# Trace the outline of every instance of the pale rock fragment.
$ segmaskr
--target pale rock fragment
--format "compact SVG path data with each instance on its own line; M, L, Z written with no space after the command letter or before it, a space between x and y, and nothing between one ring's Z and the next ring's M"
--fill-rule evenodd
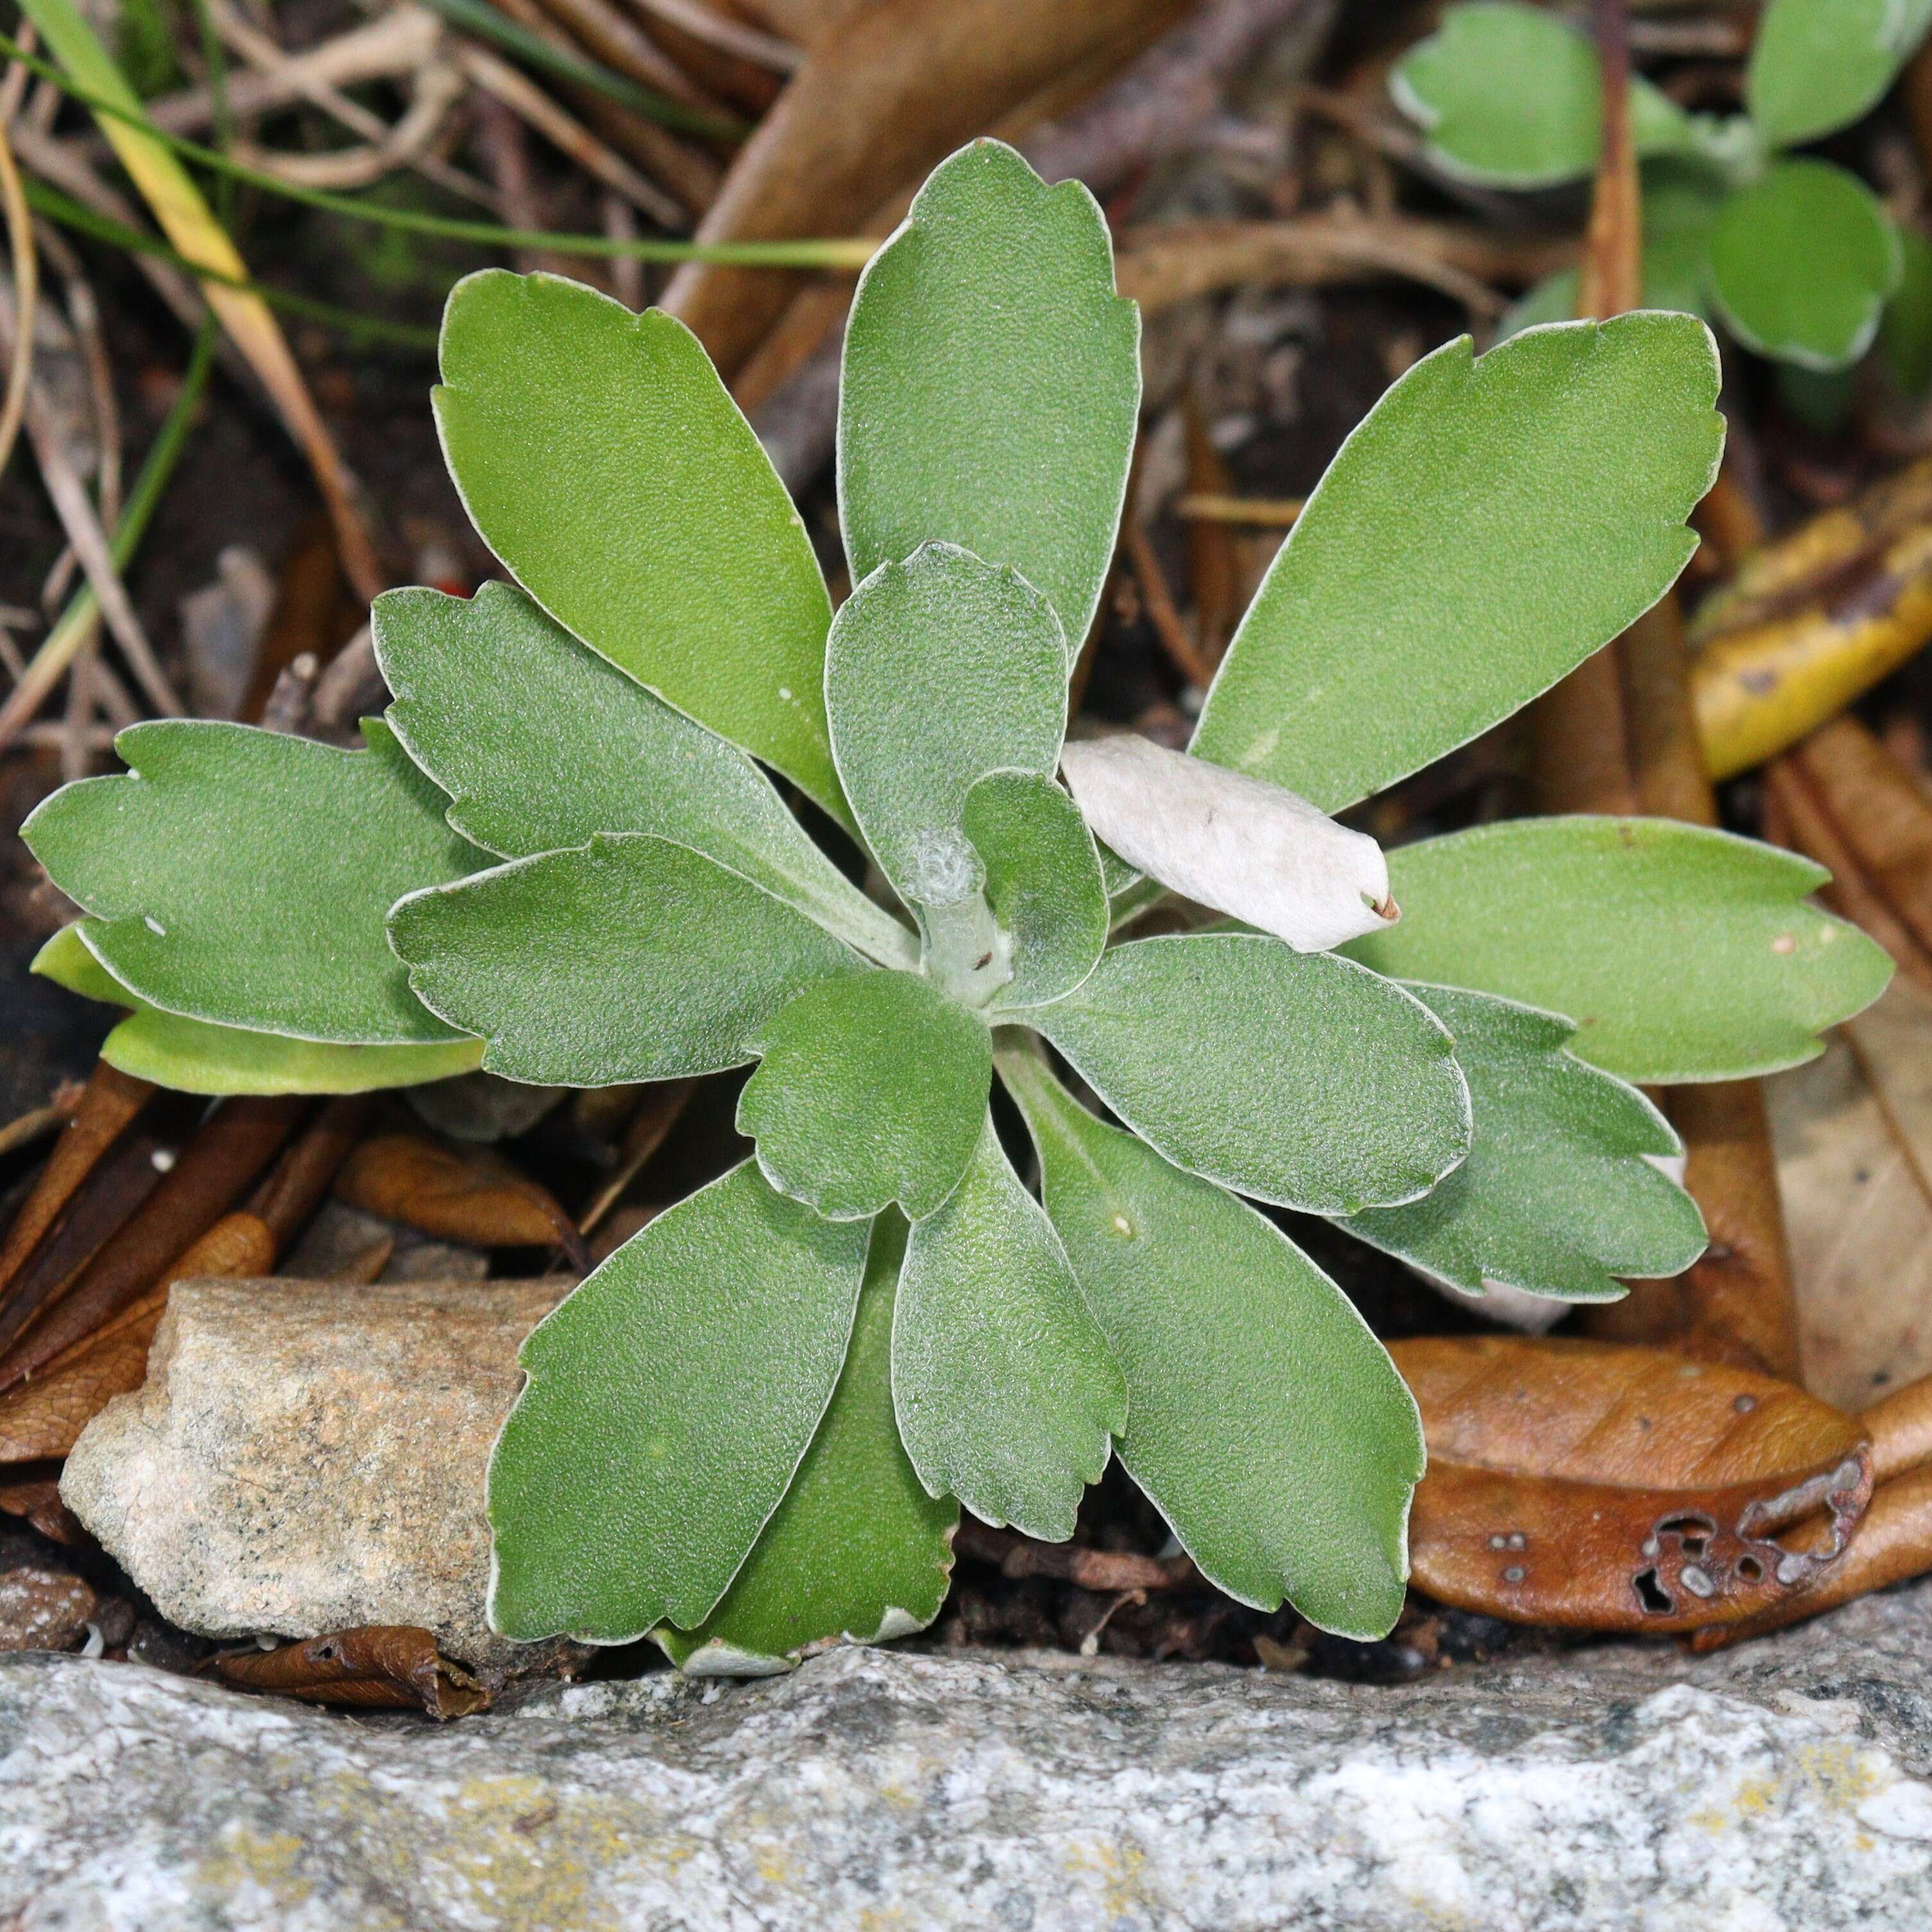
M490 1556L484 1493L489 1452L521 1382L515 1356L524 1337L567 1292L567 1281L351 1284L286 1280L217 1280L178 1284L157 1335L143 1387L111 1402L83 1432L65 1466L62 1496L169 1618L206 1636L308 1637L365 1624L428 1628L446 1654L488 1674L530 1652L491 1633L484 1612Z

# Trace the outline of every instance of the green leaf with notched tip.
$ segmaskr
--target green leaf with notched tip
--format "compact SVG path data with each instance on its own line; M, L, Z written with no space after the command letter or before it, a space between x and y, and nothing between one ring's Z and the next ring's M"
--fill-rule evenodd
M600 1642L630 1641L665 1620L690 1629L710 1614L776 1508L820 1423L844 1360L864 1270L867 1228L826 1221L773 1192L748 1162L658 1216L593 1271L525 1340L518 1358L529 1378L494 1447L488 1477L488 1511L495 1552L489 1611L494 1628L522 1641L566 1634Z
M1209 1580L1244 1602L1272 1610L1286 1598L1320 1628L1367 1640L1387 1634L1402 1606L1409 1499L1424 1463L1418 1411L1387 1354L1341 1290L1262 1214L1216 1186L1176 1169L1133 1136L1102 1124L1077 1105L1036 1059L1002 1054L1000 1071L1024 1111L1040 1156L1045 1202L1084 1293L1125 1371L1129 1399L1120 1459Z
M998 994L995 1006L1006 1009L1047 1003L1073 989L1089 974L1105 948L1109 925L1108 898L1096 843L1073 800L1052 778L1036 772L998 772L982 778L968 796L962 826L986 870L986 899L1010 946L1012 980Z
M1717 309L1740 341L1761 353L1822 371L1843 368L1862 356L1877 331L1886 302L1900 280L1904 265L1897 230L1883 205L1856 176L1829 162L1803 158L1780 161L1726 202L1714 226L1708 242L1710 287Z
M921 872L936 842L956 839L968 791L988 772L1008 769L1050 775L1058 762L1066 720L1066 679L1060 626L1045 598L1016 574L949 544L933 543L872 573L839 610L826 650L826 701L838 770L858 823L887 878L903 898L923 902Z
M1370 1210L1337 1221L1345 1230L1460 1288L1479 1294L1490 1280L1535 1294L1598 1301L1621 1298L1620 1280L1674 1276L1690 1265L1706 1247L1706 1229L1695 1201L1645 1156L1679 1154L1682 1146L1666 1120L1639 1091L1564 1051L1576 1029L1566 1018L1468 990L1411 984L1408 988L1449 1028L1472 1098L1473 1138L1468 1157L1424 1198L1405 1206Z
M1229 932L1160 937L1116 946L1073 994L1020 1017L1047 1036L1120 1118L1177 1166L1275 1204L1330 1214L1416 1198L1464 1157L1469 1144L1469 1102L1448 1033L1426 1009L1398 987L1330 953L1298 954L1273 937Z
M1141 389L1138 310L1116 295L1107 222L1088 190L1075 180L1048 188L1011 147L983 140L956 153L929 176L902 226L869 262L858 284L844 346L837 466L842 519L854 583L933 539L957 544L996 565L1011 566L1045 595L1061 620L1070 666L1090 624L1112 556L1131 459Z
M84 780L55 793L28 820L22 835L58 886L93 916L88 941L113 977L157 1009L220 1024L336 1043L400 1046L448 1042L455 1033L415 1000L383 932L388 908L404 893L464 876L487 856L452 832L442 815L446 802L376 720L364 722L369 749L357 753L244 725L172 719L130 727L116 741L130 774Z
M1424 130L1430 156L1448 172L1472 182L1514 188L1544 187L1588 176L1596 166L1601 143L1601 79L1596 50L1584 34L1543 8L1500 0L1478 0L1447 10L1438 31L1407 52L1393 71L1390 86L1397 105ZM1691 140L1688 116L1648 82L1636 76L1630 86L1633 140L1640 156L1680 152Z
M1932 4L1927 0L1772 0L1758 22L1745 76L1745 101L1751 117L1767 141L1780 147L1809 142L1861 118L1880 98L1932 21Z
M1820 1033L1863 1009L1882 991L1893 969L1885 952L1856 928L1803 902L1829 875L1808 860L1722 832L1666 820L1581 816L1508 821L1418 843L1389 854L1391 888L1405 914L1400 923L1347 946L1348 956L1394 977L1482 991L1568 1016L1579 1028L1569 1049L1581 1058L1632 1082L1667 1084L1747 1077L1803 1063L1822 1051Z
M862 969L857 957L803 915L751 881L689 848L646 835L598 836L585 848L547 854L496 868L455 887L416 894L397 904L390 917L391 939L418 994L433 1010L488 1042L482 1066L515 1080L585 1087L690 1076L739 1065L752 1057L748 1041L795 993L828 974Z
M1191 748L1196 754L1283 785L1328 812L1338 811L1430 763L1509 716L1627 627L1670 586L1696 546L1684 519L1714 478L1722 442L1716 349L1708 328L1690 316L1646 313L1529 331L1475 358L1466 338L1424 357L1388 392L1336 456L1275 560L1221 665Z
M952 1498L928 1496L902 1445L893 1408L890 1363L896 1290L907 1235L904 1220L889 1211L874 1224L863 1287L848 1355L830 1405L788 1490L716 1610L688 1634L664 1625L653 1634L674 1662L697 1673L758 1674L788 1666L808 1647L842 1639L864 1642L904 1636L932 1622L947 1594L958 1506Z
M111 1030L100 1048L102 1058L124 1072L178 1090L211 1096L350 1093L422 1084L472 1070L481 1064L484 1042L467 1038L421 1046L368 1046L324 1043L222 1026L160 1012L119 984L87 948L82 930L93 922L85 920L63 928L44 944L31 969L76 994L130 1010L128 1017Z
M585 844L596 833L649 832L688 845L750 878L860 947L910 963L917 955L913 936L848 882L807 835L755 764L742 752L656 697L571 635L518 588L490 582L467 601L423 588L391 591L377 599L371 615L377 659L395 699L386 716L410 755L449 796L448 821L468 838L508 860Z
M934 1212L952 1192L972 1157L990 1082L990 1043L986 1025L919 975L881 970L836 975L806 989L758 1029L748 1043L764 1058L739 1097L737 1128L755 1140L759 1165L772 1185L831 1219L870 1219L895 1202L914 1220Z
M974 1162L946 1205L913 1228L899 1282L892 1342L892 1387L902 1440L922 1481L933 1496L951 1492L982 1520L1052 1541L1070 1537L1084 1486L1098 1479L1126 1416L1126 1384L1045 1214L1015 1174L985 1113Z
M789 776L830 812L844 812L826 734L821 684L830 598L802 524L758 441L690 330L660 310L638 314L581 283L490 268L466 277L452 290L444 315L436 414L450 472L478 533L518 580L566 628L673 705Z

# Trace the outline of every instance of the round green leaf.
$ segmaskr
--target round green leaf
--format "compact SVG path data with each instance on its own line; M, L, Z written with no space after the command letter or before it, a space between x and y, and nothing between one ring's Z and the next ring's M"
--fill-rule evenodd
M387 910L404 893L464 876L484 858L445 823L443 798L376 720L364 723L369 749L358 753L238 724L168 720L132 726L116 741L130 774L84 780L53 794L27 820L22 836L59 887L93 916L87 940L112 976L153 1007L195 1019L311 1041L397 1046L449 1042L456 1032L415 999L383 932Z
M759 1166L774 1187L832 1220L870 1219L895 1202L915 1221L938 1208L961 1180L978 1141L990 1078L990 1042L986 1026L922 977L902 971L838 974L805 990L760 1027L748 1043L764 1058L740 1096L738 1131L756 1140Z
M656 310L638 314L581 283L490 268L464 278L452 292L444 316L436 413L451 474L478 532L520 584L568 630L669 703L790 776L824 807L843 815L825 729L821 680L830 599L804 528L769 459L696 339L682 324Z
M1588 175L1595 167L1601 141L1600 79L1597 52L1588 38L1547 10L1505 0L1478 0L1448 9L1439 30L1407 53L1392 72L1390 87L1398 106L1426 131L1430 156L1449 173L1484 184L1521 188L1546 186ZM1631 87L1632 133L1640 155L1668 152L1684 148L1689 139L1687 116L1667 98L1639 77Z
M1932 20L1929 0L1772 0L1759 22L1746 74L1744 99L1751 116L1768 142L1780 147L1809 142L1862 118L1878 101Z
M482 1066L515 1080L584 1088L720 1071L751 1058L748 1040L796 992L829 974L862 970L858 958L820 928L756 884L691 849L646 835L599 836L584 848L539 855L484 872L458 889L417 893L396 904L390 919L391 941L424 1004L488 1042Z
M870 261L859 282L845 341L837 469L842 519L854 583L933 539L956 544L996 564L1011 566L1044 594L1061 620L1070 668L1097 605L1124 499L1141 393L1138 310L1115 295L1109 231L1094 198L1076 180L1048 188L1011 147L983 140L962 149L933 171L900 228Z
M1575 817L1508 821L1404 847L1389 854L1392 888L1405 911L1399 924L1348 946L1348 956L1395 977L1488 992L1571 1018L1579 1026L1572 1052L1625 1080L1659 1084L1747 1077L1800 1064L1823 1050L1820 1033L1868 1005L1891 977L1889 958L1859 930L1803 902L1829 875L1808 860L1726 833L1663 820Z
M633 1641L665 1619L691 1629L712 1612L784 1494L825 1412L845 1357L863 1275L868 1229L827 1221L772 1192L748 1162L657 1217L604 1262L530 1335L518 1357L530 1378L496 1443L489 1468L488 1506L494 1556L488 1613L496 1629L522 1641L566 1634L598 1643Z
M1898 231L1882 205L1856 176L1834 164L1809 158L1780 161L1727 202L1713 228L1708 249L1712 295L1727 326L1746 347L1820 371L1843 368L1862 356L1875 335L1886 299L1899 281L1903 266Z
M1222 932L1150 938L1114 947L1074 994L1027 1015L1126 1124L1176 1165L1262 1200L1314 1212L1334 1213L1411 1200L1426 1192L1468 1151L1470 1104L1448 1033L1426 1009L1396 986L1330 953L1298 954L1270 936Z
M1084 1294L1125 1370L1130 1406L1119 1457L1208 1579L1240 1600L1271 1610L1286 1598L1318 1627L1365 1640L1386 1634L1403 1604L1409 1501L1425 1460L1416 1406L1381 1346L1343 1293L1262 1214L1217 1186L1172 1167L1138 1138L1094 1120L1028 1054L1001 1055L1000 1071L1024 1112L1041 1160L1045 1203Z

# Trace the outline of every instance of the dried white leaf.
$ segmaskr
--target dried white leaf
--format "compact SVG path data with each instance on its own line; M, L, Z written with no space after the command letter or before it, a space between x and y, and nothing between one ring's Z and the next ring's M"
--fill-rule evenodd
M1398 914L1390 896L1386 859L1374 839L1346 828L1286 789L1163 747L1138 735L1122 734L1065 745L1061 764L1068 785L1094 835L1126 861L1174 892L1280 938L1298 952L1323 951L1389 924Z

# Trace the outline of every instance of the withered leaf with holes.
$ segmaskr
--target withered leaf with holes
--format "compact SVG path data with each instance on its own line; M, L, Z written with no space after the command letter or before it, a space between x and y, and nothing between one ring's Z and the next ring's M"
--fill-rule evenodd
M428 1630L408 1626L364 1626L291 1643L266 1653L244 1653L220 1658L215 1667L222 1681L232 1685L328 1705L361 1708L419 1708L439 1720L469 1715L490 1708L490 1694L469 1672L442 1656Z
M1646 1348L1576 1340L1480 1336L1406 1340L1390 1350L1422 1412L1429 1460L1410 1523L1412 1580L1440 1601L1510 1620L1606 1630L1682 1633L1754 1618L1816 1583L1840 1556L1873 1492L1871 1446L1859 1421L1769 1376ZM1828 1534L1787 1547L1776 1533L1821 1511L1829 1516Z

